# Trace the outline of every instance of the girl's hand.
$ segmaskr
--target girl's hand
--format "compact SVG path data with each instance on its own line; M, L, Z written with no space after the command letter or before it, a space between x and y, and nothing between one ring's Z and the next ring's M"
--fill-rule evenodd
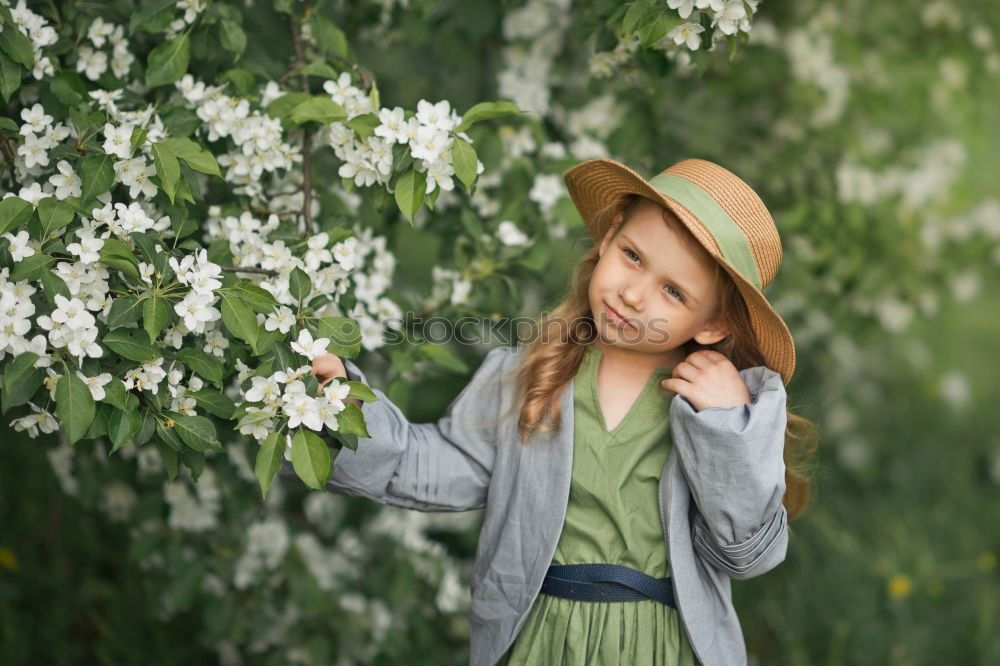
M673 368L672 377L662 380L661 387L674 392L686 398L697 411L713 407L740 407L750 402L751 398L748 387L737 369L728 358L721 353L709 350L700 350L691 354Z
M312 362L312 373L320 380L320 388L331 379L335 377L347 377L346 369L341 359L337 356L333 354L322 354L314 358Z
M345 366L342 360L337 356L333 354L324 354L314 357L312 364L312 374L316 376L319 380L319 385L317 391L317 395L322 395L322 391L325 384L335 377L342 377L347 378L347 374ZM345 398L344 403L352 404L362 408L363 402L356 398Z

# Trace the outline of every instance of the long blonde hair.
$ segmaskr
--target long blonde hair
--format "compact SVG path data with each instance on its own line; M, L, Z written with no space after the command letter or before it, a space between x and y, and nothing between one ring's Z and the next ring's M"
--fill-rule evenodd
M589 285L600 256L597 244L575 265L568 294L550 313L542 315L537 323L538 338L528 344L515 378L521 405L517 425L520 444L528 444L532 432L558 430L561 424L560 399L562 392L576 374L587 346L598 338L589 300ZM726 271L707 252L671 211L657 202L637 194L626 194L597 214L600 222L609 221L621 228L641 201L651 201L660 207L664 221L692 248L715 266L714 282L716 286L719 304L716 316L732 333L719 342L707 345L690 340L681 347L687 355L704 348L722 353L739 369L765 365L764 358L756 344L747 309L739 290ZM805 510L811 498L811 462L815 455L818 440L815 424L786 408L787 420L784 451L786 490L783 501L791 521ZM567 322L572 323L569 331L561 330ZM608 228L604 223L597 228Z

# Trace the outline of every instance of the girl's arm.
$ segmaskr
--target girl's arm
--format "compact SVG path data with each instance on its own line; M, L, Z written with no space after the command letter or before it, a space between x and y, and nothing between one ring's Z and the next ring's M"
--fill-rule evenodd
M363 403L362 410L371 437L358 439L357 452L345 447L335 452L334 469L326 488L333 492L366 497L379 503L424 511L463 511L484 507L495 455L496 437L500 400L500 376L505 359L514 351L506 346L491 349L471 379L436 423L410 423L400 409L379 389L370 386L379 400ZM368 384L365 374L349 359L342 359L349 379ZM290 462L285 460L281 472L284 477L297 478Z
M751 393L751 402L740 407L695 409L683 396L678 395L671 401L670 416L673 439L696 505L692 522L694 548L706 561L734 579L745 579L766 573L784 560L787 548L787 513L782 502L785 488L783 456L786 420L786 393L780 375L763 365L739 371Z

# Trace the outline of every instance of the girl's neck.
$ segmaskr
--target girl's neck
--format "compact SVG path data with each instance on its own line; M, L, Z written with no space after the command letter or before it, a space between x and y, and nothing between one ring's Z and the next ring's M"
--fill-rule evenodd
M683 347L674 348L664 353L652 353L628 348L621 346L609 345L599 340L593 343L600 353L603 360L601 364L604 370L613 369L613 374L617 376L648 379L656 369L662 369L671 370L686 357Z

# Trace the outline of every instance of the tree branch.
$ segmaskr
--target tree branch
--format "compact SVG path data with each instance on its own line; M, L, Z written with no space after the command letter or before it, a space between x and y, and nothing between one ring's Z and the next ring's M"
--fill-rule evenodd
M275 277L278 275L277 271L255 267L230 267L225 266L221 267L222 272L237 273L249 273L265 275Z
M311 160L312 134L310 128L306 127L303 130L303 144L302 148L303 166L303 207L302 211L305 227L302 236L313 235L315 230L312 218L311 194L312 190L311 173ZM289 16L297 69L301 70L305 65L304 49L298 25L294 16ZM301 78L303 92L309 94L308 74L302 73ZM308 12L308 6L305 11Z
M19 191L21 188L16 176L16 169L14 165L15 159L14 151L11 145L10 140L7 136L0 136L0 152L3 155L5 162L10 164L11 178L14 191Z

